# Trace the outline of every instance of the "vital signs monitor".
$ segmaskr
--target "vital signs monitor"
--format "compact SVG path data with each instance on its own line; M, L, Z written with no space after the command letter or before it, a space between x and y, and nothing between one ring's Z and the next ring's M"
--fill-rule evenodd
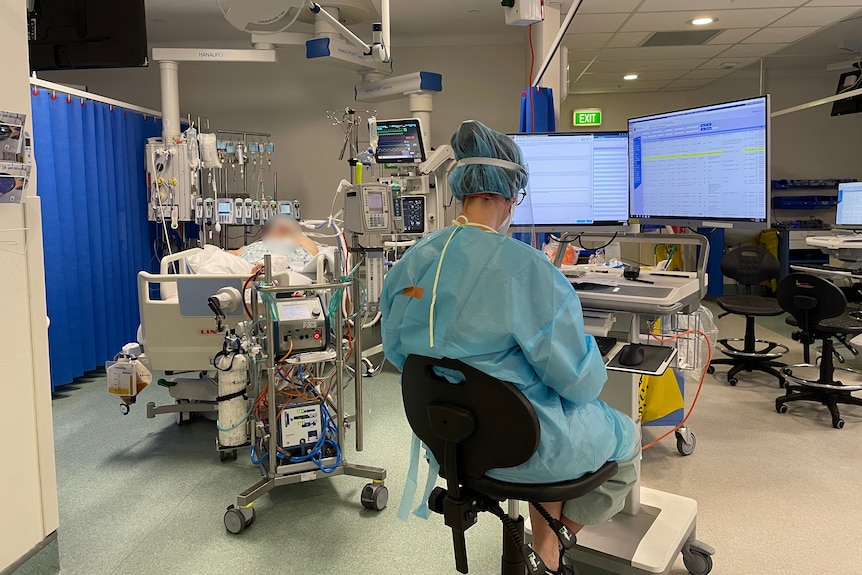
M626 132L603 132L599 133L582 133L514 134L510 135L522 150L529 175L526 199L515 209L512 226L523 228L533 226L548 229L563 229L578 226L605 225L617 226L628 223L628 138Z
M769 131L770 109L768 95L751 99L662 114L629 120L630 188L630 203L631 217L640 223L700 227L768 227L768 211L770 186Z
M378 164L392 163L423 163L426 158L420 123L419 119L400 119L396 120L377 120L376 125L377 143L375 159Z

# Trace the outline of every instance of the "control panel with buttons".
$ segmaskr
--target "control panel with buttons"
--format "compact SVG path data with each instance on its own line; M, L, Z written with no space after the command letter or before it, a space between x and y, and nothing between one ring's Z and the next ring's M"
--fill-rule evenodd
M329 342L329 331L328 320L321 301L319 297L306 297L302 298L290 298L277 301L276 308L278 313L276 341L278 353L282 355L291 355L296 353L325 350Z

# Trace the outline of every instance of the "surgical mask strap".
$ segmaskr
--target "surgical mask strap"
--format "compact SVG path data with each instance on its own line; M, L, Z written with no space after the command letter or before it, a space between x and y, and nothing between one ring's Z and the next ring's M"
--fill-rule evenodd
M470 158L465 158L457 161L453 169L460 166L471 165L489 165L517 171L527 174L527 171L524 166L513 162L496 158L472 157Z

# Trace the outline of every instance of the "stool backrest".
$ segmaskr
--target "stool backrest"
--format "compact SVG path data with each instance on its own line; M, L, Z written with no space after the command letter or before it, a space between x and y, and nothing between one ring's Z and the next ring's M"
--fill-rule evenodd
M430 449L441 466L441 474L444 478L457 480L459 476L478 480L490 469L514 467L527 461L537 449L540 436L540 425L533 406L513 384L496 379L458 360L433 358L412 355L407 358L402 374L402 397L407 418L413 431ZM450 374L457 372L463 375L463 382L452 383L433 369L440 368ZM456 454L450 448L457 445Z
M834 284L820 277L803 273L794 273L788 275L779 283L777 291L777 298L779 305L796 319L802 332L811 334L816 332L817 325L823 320L839 316L844 313L847 306L847 301L843 292Z
M743 246L728 252L721 260L720 267L722 274L746 286L753 286L778 277L780 270L780 263L773 255L763 248L755 246Z

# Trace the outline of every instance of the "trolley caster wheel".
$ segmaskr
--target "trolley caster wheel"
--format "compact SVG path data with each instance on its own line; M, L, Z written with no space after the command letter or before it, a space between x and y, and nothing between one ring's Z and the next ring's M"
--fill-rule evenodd
M127 404L123 403L119 405L120 411L123 415L128 415L130 412L130 406Z
M226 450L224 451L219 451L219 457L221 462L232 461L237 461L237 450L232 450L228 451Z
M685 441L685 437L681 433L677 432L676 434L677 442L677 448L679 452L682 456L689 456L695 451L696 447L696 437L694 433L690 431L689 433L690 441L688 442Z
M728 384L735 387L738 383L738 379L734 377L729 379L728 380Z
M683 554L684 565L691 575L707 575L713 570L713 561L711 556L699 550L692 550L691 552Z
M777 404L776 407L776 411L780 414L784 414L788 412L788 408L787 405L783 404Z
M224 523L226 530L230 533L235 535L239 534L247 528L252 526L256 520L256 514L253 507L249 507L245 509L238 508L232 505L227 508L224 517Z
M838 419L833 421L833 427L837 429L843 429L845 425L845 421L842 419Z
M711 365L710 364L707 368L707 374L714 374L715 372L715 367Z
M387 486L380 483L370 483L365 486L361 493L361 502L364 508L375 511L381 511L387 507L389 495Z
M784 375L792 376L793 372L792 369L788 368L783 369L783 371Z

